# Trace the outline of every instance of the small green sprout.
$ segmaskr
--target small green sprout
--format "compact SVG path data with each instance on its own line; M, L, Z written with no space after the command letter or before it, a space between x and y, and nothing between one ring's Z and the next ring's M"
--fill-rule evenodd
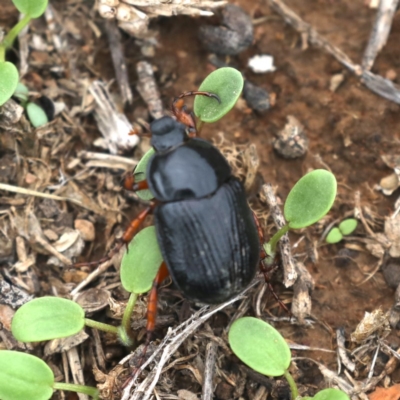
M22 342L35 342L66 337L76 334L83 329L85 325L101 330L117 334L119 329L114 326L102 323L85 318L84 311L80 305L70 300L56 297L47 296L34 299L28 302L19 308L13 317L11 329L13 334L16 339Z
M0 45L0 106L10 99L17 87L19 79L18 71L14 64L5 61L6 50L12 47L14 41L23 28L29 23L31 19L40 17L44 12L48 4L48 0L12 0L15 6L24 16L6 35Z
M336 197L337 183L333 174L329 171L320 169L312 171L301 178L295 185L290 192L286 200L284 207L284 215L287 222L271 239L268 243L264 244L264 248L268 256L267 264L272 263L275 257L277 244L282 236L291 229L299 229L307 227L313 224L322 218L331 208Z
M156 236L156 231L153 225L142 230L136 235L128 246L128 250L124 255L122 260L120 274L121 282L125 290L132 293L139 294L145 293L149 291L160 267L163 260L158 244Z
M216 70L207 76L200 86L198 90L214 93L220 98L220 103L216 102L215 99L202 96L196 96L194 103L194 114L203 122L211 123L217 121L230 111L236 103L243 89L244 81L241 73L236 69L228 67L224 67Z
M333 204L336 194L337 187L336 180L333 174L326 170L314 170L301 178L295 185L290 192L286 200L284 207L284 214L290 228L293 229L299 229L304 228L313 224L323 217L329 211Z
M112 333L117 334L124 346L131 346L133 341L131 337L130 322L133 309L139 294L149 291L163 260L157 241L155 227L151 226L144 229L137 234L129 245L128 250L123 257L120 274L122 285L131 295L124 313L121 326L117 327L85 318L85 312L80 305L70 300L56 297L41 297L28 302L18 309L12 321L12 332L15 338L22 342L35 342L66 337L76 334L86 326Z
M0 400L47 400L52 397L54 389L71 391L86 394L98 400L98 392L97 388L81 385L66 383L55 382L54 375L49 366L40 359L32 355L15 351L4 350L0 350Z
M127 306L125 309L121 325L119 328L119 336L123 344L128 346L132 344L131 336L130 321L135 303L139 294L145 293L150 290L161 264L163 260L157 241L155 227L151 226L139 232L130 243L127 251L124 255L121 263L120 276L122 285L124 289L131 293Z
M330 244L334 244L340 242L343 238L343 236L346 236L351 234L357 227L358 223L356 219L351 218L349 219L344 220L338 225L340 226L332 228L326 238L326 242Z
M291 362L291 355L289 347L284 339L278 331L269 324L259 319L251 317L244 317L235 321L230 328L228 336L229 343L234 354L244 363L254 370L265 375L275 377L284 375L287 380L291 390L292 400L300 399L296 383L288 370ZM325 389L315 395L312 399L317 400L350 400L346 393L336 389ZM302 399L311 399L309 396Z
M1 59L1 46L0 48L0 106L4 104L11 97L15 90L18 84L19 76L18 70L12 63L2 60Z
M29 119L32 125L36 128L44 125L48 123L48 118L43 108L36 104L31 102L29 102L26 107L26 111Z
M32 125L36 128L44 125L49 122L48 118L43 108L33 102L29 102L29 91L27 87L23 84L19 82L12 96L16 98L20 101L21 106L25 109L29 119Z

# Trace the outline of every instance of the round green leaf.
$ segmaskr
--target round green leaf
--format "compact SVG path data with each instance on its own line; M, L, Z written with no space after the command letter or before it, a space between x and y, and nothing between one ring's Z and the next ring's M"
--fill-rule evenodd
M155 227L151 226L144 229L137 234L128 246L128 250L123 257L121 265L120 276L123 287L129 292L139 294L147 292L151 287L163 260L156 237Z
M40 359L34 356L24 353L14 351L0 350L0 399L5 400L49 400L53 393L54 376L52 370Z
M13 96L19 99L22 103L26 103L28 99L29 95L29 91L27 87L23 84L20 82L18 82L17 87L13 94Z
M220 119L231 110L237 101L242 91L244 82L242 75L238 70L229 67L225 67L216 70L207 76L200 86L198 91L205 91L213 93L219 96L220 103L214 98L199 95L195 97L194 106L194 113L201 121L209 123L214 122Z
M350 218L352 219L347 219L342 221L339 225L339 229L343 235L348 235L350 234L357 228L358 222L356 219Z
M332 244L334 244L340 242L343 238L343 236L339 229L337 227L333 227L325 239L327 243Z
M46 9L48 4L48 0L12 0L15 6L18 10L20 13L29 15L32 18L37 18L41 16L44 12Z
M146 179L146 177L147 165L151 157L155 154L155 150L152 148L146 152L137 165L135 169L134 174L135 182L139 182ZM146 190L137 191L136 193L141 199L146 200L152 200L154 197L150 191L150 190L146 189Z
M337 185L336 180L333 174L326 170L313 170L301 178L295 185L290 192L284 206L284 214L290 228L295 229L303 228L313 224L323 217L330 209L335 199L336 195Z
M324 389L316 394L313 398L313 400L350 400L348 395L342 391L337 389Z
M281 376L290 365L291 357L290 350L286 342L277 330L267 323L259 319L251 317L245 317L237 320L233 323L230 329L228 338L232 350L240 360L254 370L262 374L269 376Z
M79 332L84 326L84 311L81 306L74 302L66 299L55 297L41 297L28 302L18 309L13 318L12 323L12 332L16 339L22 342L35 342L65 337L73 335Z
M4 104L8 100L10 99L14 92L17 87L19 79L19 74L17 69L13 63L7 62L0 62L0 106Z
M34 103L28 103L26 110L30 121L35 128L42 126L48 123L48 118L45 112L41 107Z

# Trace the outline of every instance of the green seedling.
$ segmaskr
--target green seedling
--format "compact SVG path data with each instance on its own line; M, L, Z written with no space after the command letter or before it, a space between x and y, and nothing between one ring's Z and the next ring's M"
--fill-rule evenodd
M86 326L118 335L121 342L126 346L131 346L133 342L130 327L130 318L138 295L149 291L162 262L162 257L158 246L154 225L144 229L135 236L122 260L120 275L123 287L131 294L120 326L118 327L85 318L85 312L80 305L70 300L54 297L44 297L35 299L25 304L17 310L12 321L12 332L15 338L22 342L35 342L66 337L76 334Z
M216 122L231 110L236 103L243 89L244 81L241 73L236 69L228 67L224 67L216 70L207 76L200 86L198 90L214 93L220 98L220 103L215 101L215 99L202 96L196 96L194 103L194 113L200 121L208 123Z
M144 293L148 292L151 288L158 271L163 260L157 241L155 227L151 226L144 229L137 234L128 246L128 250L123 257L121 264L120 276L122 285L124 289L131 293L127 306L124 313L120 329L120 339L127 344L131 344L130 335L130 321L134 306L136 302L138 295Z
M31 300L18 309L13 318L11 327L14 337L21 342L35 342L66 337L76 334L86 326L91 327L111 333L118 334L118 328L114 326L102 323L86 318L82 307L73 301L61 298L48 296Z
M29 91L27 87L23 84L19 82L13 96L18 99L21 105L25 110L32 125L36 128L44 125L49 122L48 118L43 108L33 102L29 102Z
M40 359L32 355L15 351L4 350L0 350L0 400L47 400L51 398L54 390L63 390L76 392L86 394L98 400L98 390L93 387L67 383L55 382L54 375L49 366Z
M299 229L307 227L313 224L325 216L332 206L336 196L337 187L337 183L333 174L326 170L314 170L301 178L295 185L290 192L286 200L284 207L284 215L287 222L271 239L268 243L264 244L264 249L267 254L266 264L271 264L274 262L277 245L282 236L292 229Z
M357 227L358 223L356 219L351 218L349 219L343 220L339 225L338 227L335 227L331 229L331 230L325 239L327 243L332 244L340 242L343 238L343 236L345 236L349 235L354 232L354 231Z
M35 128L40 127L48 123L49 121L47 116L43 108L36 104L35 103L29 102L26 107L26 111L29 119L31 123Z
M19 79L18 71L14 64L6 61L5 58L6 50L11 48L17 36L30 21L32 19L40 17L44 12L48 4L48 0L12 0L15 6L24 16L6 35L0 45L0 106L10 99L17 87Z
M284 339L277 330L267 323L259 319L251 317L244 317L235 321L230 328L228 336L229 343L234 354L244 363L254 370L264 375L275 377L283 375L287 380L291 390L292 400L300 399L298 392L297 386L288 369L291 362L291 355L289 347ZM349 400L349 397L342 391L335 389L325 389L318 393L313 397L305 397L302 399L325 400Z

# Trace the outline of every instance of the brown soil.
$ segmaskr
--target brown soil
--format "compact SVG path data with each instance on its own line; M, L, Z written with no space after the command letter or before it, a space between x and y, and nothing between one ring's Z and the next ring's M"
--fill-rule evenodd
M276 187L279 198L284 199L295 182L311 168L329 168L336 176L338 183L338 195L333 209L321 224L291 235L292 244L305 234L305 238L293 252L304 262L315 280L315 289L312 294L312 326L301 326L282 321L275 324L285 338L295 343L328 349L336 350L335 329L344 327L347 339L366 313L380 308L387 312L393 304L394 289L388 287L379 269L368 282L362 283L377 266L378 260L367 251L361 240L370 236L361 223L352 237L336 245L322 245L317 248L318 260L313 263L307 255L329 223L355 208L355 192L360 191L361 204L374 232L382 232L384 219L393 213L397 192L387 198L373 187L392 172L380 159L383 154L397 155L400 150L400 119L399 106L372 93L342 66L323 50L311 47L302 50L300 35L262 2L241 0L236 2L254 17L267 17L265 21L256 25L253 46L230 60L250 81L276 95L276 104L262 116L253 112L242 103L221 121L205 127L203 136L211 141L221 131L226 139L236 144L255 144L260 158L259 176L250 200L258 210L265 206L255 196L262 183L269 182ZM82 96L74 91L69 91L58 79L100 78L106 81L115 78L105 35L97 38L88 22L91 18L101 30L103 22L85 3L71 0L66 8L61 0L53 3L66 30L71 52L60 57L37 50L32 51L28 61L33 64L23 81L33 90L40 92L54 84L66 90L58 95L70 108L81 104ZM198 27L211 22L207 18L196 19L182 16L155 20L151 27L159 31L155 57L148 59L155 67L162 99L165 106L179 93L197 88L212 67L198 38ZM355 61L360 60L370 34L376 11L365 6L363 1L327 0L303 1L285 0L287 4L318 31ZM193 355L168 371L160 384L160 393L175 395L182 389L198 394L202 391L193 371L198 371L199 363L194 354L204 360L205 340L201 333L211 329L219 337L235 311L231 309L210 320L209 326L187 342L176 358ZM62 152L43 161L51 164L51 172L45 185L57 185L58 167L64 169L81 149L100 151L92 146L93 139L100 136L93 118L81 111L63 125L61 118L53 126L63 130L63 140L69 137ZM262 383L260 379L239 371L240 361L221 351L215 399L238 398L240 379L247 379L245 390L239 395L244 399L252 399ZM283 159L272 149L272 140L285 124L288 115L293 115L304 125L310 148L305 156L294 160ZM373 68L374 73L384 76L390 69L400 75L400 54L398 45L400 30L400 13L396 13L389 41L379 55ZM64 204L63 212L95 222L97 239L83 254L81 261L101 255L115 236L99 234L104 227L111 229L106 220L70 204ZM110 196L122 194L116 188L123 174L99 170L97 176L87 177L88 192L96 198L102 192L110 206ZM298 382L304 386L303 393L311 395L318 389L327 386L313 364L299 360ZM177 302L178 293L167 288L161 291L161 315L178 316L179 320L190 314L188 302ZM46 270L46 257L41 256L34 268L40 281L40 290L29 288L36 295L50 294L55 280L60 280L57 267ZM56 144L51 132L40 138L32 131L35 148L34 155L18 136L19 157L40 159L45 145L50 148ZM136 63L144 58L133 38L123 34L123 41L131 85L136 83ZM256 54L273 54L277 70L271 73L256 75L247 68L247 59ZM294 351L295 356L312 358L336 372L336 353ZM107 372L127 353L115 343L105 345ZM13 179L3 179L15 185L26 186L27 171L38 175L39 169L17 166ZM145 105L135 91L133 106L126 108L126 115L132 120L145 110ZM270 314L286 316L267 292L268 305L261 313L266 317ZM12 151L3 135L1 142L5 150L1 155L1 167L9 167L8 157ZM329 88L331 76L342 72L345 80L334 93ZM17 17L10 7L6 7L7 17L0 21L8 29ZM136 214L140 206L128 201L122 210L131 217ZM286 302L292 296L276 281L274 285L279 296ZM43 19L33 23L33 31L41 35L47 30ZM398 334L394 328L388 341L395 350L400 344ZM338 259L338 254L346 248L351 248L349 260ZM61 65L65 72L57 75L49 70L53 65ZM113 297L122 300L121 288L111 289ZM117 280L113 274L101 281L106 285ZM127 218L117 217L120 229L127 225ZM35 211L41 200L29 201L29 206ZM6 202L0 207L5 212L10 209L12 203ZM161 339L167 330L158 328L156 336ZM274 230L272 222L268 220L266 235ZM105 182L109 174L113 183L111 191ZM398 371L392 377L394 384L400 380ZM3 265L3 269L13 264L10 257ZM60 358L55 357L52 361L61 368ZM9 198L15 196L2 191L2 196ZM73 272L73 281L79 280L78 274ZM87 382L94 381L89 370ZM247 314L254 315L254 309L250 307ZM17 276L14 271L9 270L8 275ZM57 287L68 287L58 282ZM251 296L256 297L259 287Z

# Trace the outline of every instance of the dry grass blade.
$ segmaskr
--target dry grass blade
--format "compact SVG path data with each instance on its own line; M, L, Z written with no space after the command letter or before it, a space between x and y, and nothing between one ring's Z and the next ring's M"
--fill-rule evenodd
M28 195L38 197L46 198L61 201L68 201L78 205L83 206L83 204L78 200L59 196L41 192L16 186L0 183L0 190L8 191L10 192Z

